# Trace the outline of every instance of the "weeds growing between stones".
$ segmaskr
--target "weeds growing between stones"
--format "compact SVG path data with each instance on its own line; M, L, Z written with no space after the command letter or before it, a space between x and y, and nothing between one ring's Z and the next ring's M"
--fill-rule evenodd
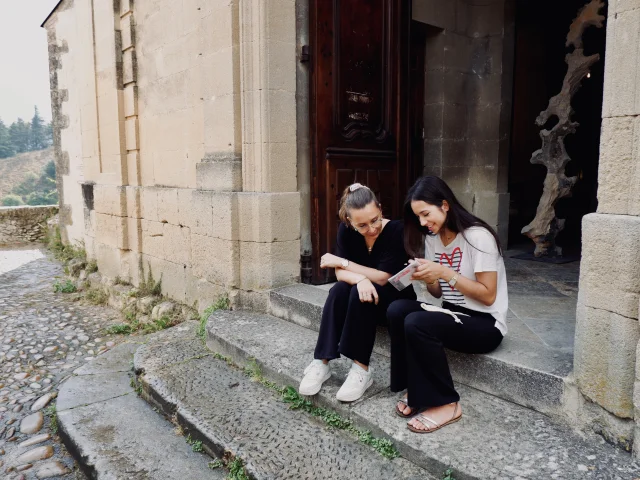
M443 480L456 480L454 476L453 475L453 470L450 468L448 468L444 473Z
M199 324L197 331L197 335L202 341L204 343L206 339L206 324L208 319L212 313L218 310L230 310L230 300L226 295L221 297L213 304L206 308L200 317Z
M226 454L224 459L217 459L207 464L210 469L225 468L228 470L228 474L224 480L249 480L249 477L244 466L244 463L242 459L238 457L229 458L231 455Z
M132 327L133 326L126 324L115 324L110 326L105 329L106 333L111 334L120 334L127 335L133 332Z
M245 469L243 460L239 457L235 457L227 463L227 467L229 471L229 473L226 478L226 480L249 480L249 477Z
M160 296L162 292L162 277L157 282L154 278L151 268L149 264L147 279L145 280L143 275L142 266L140 266L141 272L140 271L141 280L137 290L133 290L130 295L139 298L149 296Z
M130 383L130 385L134 390L138 396L142 396L142 392L143 392L142 386L135 378L131 378Z
M86 271L87 275L94 273L98 271L98 267L97 262L96 260L92 260L87 263Z
M54 281L53 288L55 293L76 293L77 289L74 283L67 279L61 282L58 280Z
M186 437L186 441L191 447L194 452L201 453L204 451L202 441L193 439L190 434Z
M51 405L44 410L45 415L49 417L50 419L50 428L53 434L57 434L58 430L57 414L56 405Z
M65 263L76 258L86 261L86 251L82 245L77 246L75 245L66 245L62 243L59 226L58 228L57 226L52 235L46 238L45 241L47 247L52 253L55 258L60 261Z
M321 420L330 428L346 431L353 435L362 443L368 445L385 458L392 459L399 457L399 453L391 440L375 437L370 431L360 429L354 426L352 420L343 417L337 412L328 408L315 406L307 399L299 394L295 388L290 386L281 386L276 383L266 379L255 359L250 359L247 366L242 369L245 375L258 382L280 395L283 402L288 404L290 410L301 410ZM213 357L223 361L230 365L237 367L230 358L215 352ZM456 480L452 477L444 480Z
M90 304L95 305L106 305L108 301L108 296L102 289L96 288L88 288L85 294L85 298Z

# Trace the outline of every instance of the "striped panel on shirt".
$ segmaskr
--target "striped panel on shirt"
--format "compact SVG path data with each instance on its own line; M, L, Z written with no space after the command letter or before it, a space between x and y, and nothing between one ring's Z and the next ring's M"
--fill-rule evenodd
M456 305L465 305L465 298L463 294L449 285L444 279L440 279L439 282L442 292L443 300ZM462 254L453 256L451 264L447 259L442 259L442 252L435 252L433 261L451 268L460 274L460 265L462 257Z

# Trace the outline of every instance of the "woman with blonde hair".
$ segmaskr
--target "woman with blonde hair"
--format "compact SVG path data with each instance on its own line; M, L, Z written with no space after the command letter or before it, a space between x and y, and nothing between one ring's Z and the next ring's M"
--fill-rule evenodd
M387 282L389 278L403 268L408 259L404 249L402 221L384 219L382 213L381 206L372 190L356 182L345 189L340 204L340 224L337 237L336 255L328 253L321 257L321 268L334 268L338 282L331 289L323 309L322 319L313 361L305 370L299 389L302 395L314 395L318 393L322 385L332 375L328 361L344 356L353 360L353 365L344 383L337 393L336 398L344 403L358 400L373 382L369 363L374 344L377 324L386 325L386 309L396 299L416 299L413 288L408 288L400 292Z

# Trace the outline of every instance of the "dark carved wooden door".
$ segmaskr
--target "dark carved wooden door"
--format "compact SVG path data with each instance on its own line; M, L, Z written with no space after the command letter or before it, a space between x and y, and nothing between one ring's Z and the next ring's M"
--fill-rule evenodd
M311 50L312 70L311 101L312 173L313 281L318 284L328 281L330 272L319 270L319 260L322 254L333 251L339 222L338 207L342 191L350 184L357 181L370 187L377 194L387 218L401 217L401 204L412 174L408 158L408 73L410 68L408 46L410 19L410 2L405 0L315 0L311 6Z

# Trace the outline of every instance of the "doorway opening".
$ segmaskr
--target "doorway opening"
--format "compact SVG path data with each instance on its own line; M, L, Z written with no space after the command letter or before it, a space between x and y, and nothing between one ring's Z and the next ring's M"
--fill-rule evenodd
M562 2L542 1L516 1L516 17L514 87L509 176L510 207L509 224L509 247L533 248L533 243L520 232L535 216L546 173L545 166L530 164L531 154L542 145L535 120L540 112L546 109L550 98L560 92L567 69L564 56L571 51L564 45L569 27L579 11L585 4L585 0L569 0ZM562 247L565 255L580 254L582 216L597 211L597 182L604 72L606 28L589 27L583 35L585 55L600 53L600 59L591 69L589 77L583 80L581 88L574 96L571 103L574 111L573 120L579 123L576 133L567 136L565 140L566 149L571 159L566 168L566 175L579 177L571 197L562 198L556 205L556 217L566 219L565 228L557 237L558 245Z

